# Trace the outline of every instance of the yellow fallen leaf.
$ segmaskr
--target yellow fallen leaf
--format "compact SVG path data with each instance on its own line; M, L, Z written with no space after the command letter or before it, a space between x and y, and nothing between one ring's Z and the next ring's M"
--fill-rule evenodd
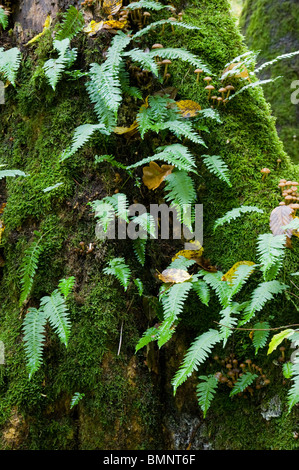
M91 36L95 34L102 29L103 29L104 21L96 22L93 19L83 30L84 32L88 34L88 36Z
M191 117L195 117L200 110L201 110L201 106L197 103L191 100L181 100L176 102L176 104L178 107L182 116L182 117L186 118Z
M103 27L105 29L122 29L127 25L127 21L107 20L109 21L105 21Z
M159 272L158 277L162 282L167 283L180 283L184 282L188 280L192 277L187 271L181 269L171 268L170 269L166 269L160 274Z
M232 75L231 76L239 78L244 78L249 80L249 82L251 82L247 68L244 66L243 65L241 72L237 71ZM239 62L237 63L233 63L228 66L222 73L223 76L226 72L227 72L242 64L243 63Z
M171 165L163 165L160 167L156 162L152 161L148 164L150 165L143 168L143 182L149 189L154 190L158 188L165 178L165 177L171 173L175 166Z
M125 134L126 137L130 137L136 133L138 132L138 126L137 121L134 121L132 125L129 127L115 127L113 130L113 132L119 135L121 135Z
M200 243L197 241L191 241L187 242L190 243L194 244L194 249L188 250L182 250L177 253L176 254L172 259L172 262L180 256L182 256L186 258L186 259L193 260L200 258L202 255L204 250Z
M102 8L105 14L108 15L115 15L121 9L122 5L122 0L104 0L102 6Z
M45 22L43 26L43 31L37 35L35 36L29 41L24 45L26 46L32 44L38 41L46 32L50 27L52 22L52 19L50 15L49 14L46 18Z
M236 263L222 276L221 280L223 281L227 281L230 284L232 284L232 281L234 277L236 270L240 267L238 266L245 265L252 266L256 263L249 261L241 261ZM251 273L253 270L252 268L252 270Z

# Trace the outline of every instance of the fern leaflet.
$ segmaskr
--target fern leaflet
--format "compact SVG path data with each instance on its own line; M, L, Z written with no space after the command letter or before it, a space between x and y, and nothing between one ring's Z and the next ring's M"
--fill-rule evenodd
M23 260L21 266L20 270L21 274L21 293L19 301L19 305L22 306L27 299L31 291L33 285L34 277L36 272L40 254L43 250L43 247L40 243L42 237L39 232L35 232L35 235L39 237L37 240L33 241L29 247L25 251Z
M231 397L239 393L242 393L247 387L251 385L254 380L258 377L257 374L253 374L250 372L246 372L240 377L239 377L232 390L230 393L230 397Z
M78 34L82 29L84 25L84 18L82 12L77 10L74 6L71 5L64 14L62 23L59 25L59 29L55 35L55 39L60 40L68 38L70 40Z
M20 65L21 59L21 53L19 49L15 47L10 49L6 51L0 46L0 74L3 74L5 79L6 79L15 87L15 81L18 70Z
M258 240L257 247L258 257L261 271L262 271L264 280L269 281L274 279L282 266L282 264L285 252L286 235L277 235L275 236L271 233L266 233L258 236Z
M86 144L96 131L101 131L99 132L107 134L104 124L83 124L75 129L74 134L72 140L71 146L63 151L60 157L61 162L65 160L73 155L82 147Z
M155 327L151 327L146 330L138 342L136 346L135 352L136 352L141 349L145 346L151 342L156 340L158 337L158 329Z
M196 281L192 283L193 287L193 288L201 301L204 305L208 306L208 305L210 298L210 291L208 286L207 283L202 280L196 280Z
M153 29L156 29L158 26L167 24L171 24L172 26L176 26L181 27L188 30L199 30L202 28L197 27L181 21L174 21L166 19L163 19L152 23L140 30L138 32L133 35L132 40L135 40L141 37L146 34Z
M25 177L28 176L23 171L19 170L0 170L0 179L7 177L12 177L21 176Z
M5 29L6 29L8 25L8 14L9 14L7 10L1 5L0 6L0 24L4 30Z
M57 290L52 292L51 296L46 296L42 298L40 304L40 308L44 313L50 324L58 335L60 339L65 345L67 347L70 334L70 328L71 326L69 317L69 313L66 305L64 296Z
M70 409L71 409L79 403L79 401L83 399L85 395L84 393L75 392L71 400Z
M182 48L160 48L158 54L158 55L164 59L176 60L177 59L187 62L194 66L194 67L202 69L203 71L211 76L213 75L210 69L202 62L200 58L186 50ZM157 55L157 50L153 50L148 53L153 57Z
M254 325L253 328L254 329L253 336L253 345L255 348L255 354L257 354L258 350L266 345L268 337L269 337L270 331L269 329L270 327L269 323L267 321L263 322L260 322Z
M27 359L27 365L29 372L29 378L30 380L33 374L38 370L42 362L43 344L45 337L45 326L47 318L44 314L44 312L35 308L29 308L27 313L23 321L23 328L24 338L23 338L26 357Z
M214 231L215 231L217 227L224 225L225 223L229 223L239 217L245 213L255 212L259 213L263 213L264 212L260 209L254 206L240 206L242 207L232 209L232 210L227 212L223 217L217 219L214 224Z
M229 169L225 162L224 162L220 156L213 155L213 156L206 155L202 155L203 160L205 164L211 173L215 174L221 180L225 182L226 182L229 187L233 187L229 179Z
M74 286L75 282L76 281L74 276L70 276L69 278L65 279L61 279L58 284L58 288L59 290L63 295L66 300L67 298L71 292Z
M202 382L198 384L196 390L198 402L200 407L203 412L203 417L205 418L208 410L213 399L218 385L218 380L213 374L208 376L199 376L199 378Z
M106 274L109 274L115 276L121 284L126 292L130 282L131 272L131 271L129 267L125 262L124 258L120 257L121 258L115 258L111 260L110 259L108 266L102 271Z

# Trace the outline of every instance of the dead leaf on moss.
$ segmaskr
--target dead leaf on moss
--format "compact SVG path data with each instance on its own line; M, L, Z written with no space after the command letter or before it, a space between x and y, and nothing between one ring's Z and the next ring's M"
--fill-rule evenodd
M239 267L239 266L244 265L252 266L256 263L249 261L240 261L236 263L222 276L221 280L224 281L226 281L231 285L236 272ZM251 272L250 270L250 274L255 269L253 268Z
M114 15L117 13L118 13L122 6L122 0L104 0L102 6L102 8L105 14L108 15Z
M201 109L201 107L198 103L191 100L181 100L176 102L176 104L178 107L183 118L195 117Z
M288 224L293 220L292 213L292 208L287 205L281 205L283 206L278 206L271 212L270 217L270 228L273 235L283 235L285 232L289 240L292 236L292 230L285 230L281 227Z
M236 69L236 73L230 76L232 76L237 78L241 78L248 79L250 83L251 82L247 68L243 65L241 71L237 71ZM242 62L237 62L239 63L233 63L228 66L222 73L222 75L223 75L236 67L241 66L242 64Z
M152 161L149 164L149 166L143 167L143 182L149 189L154 190L158 188L165 178L165 177L171 173L175 166L171 165L163 165L160 167L156 162Z
M180 283L184 282L188 280L192 277L187 271L181 269L171 268L170 269L166 269L160 274L159 272L158 277L162 282L167 283Z
M185 257L187 259L192 260L196 260L200 258L201 257L204 250L200 243L199 242L195 240L196 241L191 241L187 242L190 243L194 245L194 249L188 250L181 250L172 258L172 262L173 261L181 256Z

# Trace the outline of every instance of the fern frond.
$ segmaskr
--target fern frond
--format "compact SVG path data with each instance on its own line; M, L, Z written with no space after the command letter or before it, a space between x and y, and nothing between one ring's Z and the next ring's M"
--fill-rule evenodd
M174 395L177 389L182 383L186 381L191 374L198 369L199 365L203 363L209 355L214 345L220 341L221 337L218 331L213 329L211 329L199 336L192 344L185 356L182 364L172 380L172 384L174 388Z
M148 10L161 11L159 10L166 9L170 9L170 5L163 5L159 2L147 0L141 0L137 2L132 2L124 8L127 10L133 10L144 8Z
M160 48L158 55L164 59L176 60L180 60L188 63L192 65L196 68L202 69L203 71L211 76L213 75L211 71L208 66L203 63L200 58L186 50L182 48ZM157 55L157 50L153 50L148 53L153 56L153 57Z
M230 316L235 312L234 305L230 305L224 309L220 311L220 322L218 323L221 323L220 330L221 339L223 340L223 348L224 348L226 344L228 339L231 335L233 331L232 328L234 328L238 322L237 318Z
M144 266L145 262L145 255L146 249L147 239L138 238L135 240L133 240L133 249L137 259L142 266Z
M284 78L281 76L279 76L273 79L261 80L259 80L243 87L240 90L229 96L228 100L230 100L234 98L245 91L245 90L257 87L257 86L261 86L270 83L272 83L281 78Z
M251 299L249 305L245 308L244 313L245 314L241 324L242 325L246 323L254 316L256 312L260 311L264 307L265 303L273 298L275 294L279 294L289 287L287 285L283 284L276 280L264 282L259 284L256 289L252 292Z
M169 288L162 298L163 314L163 321L159 328L159 333L158 346L162 347L168 339L170 330L174 323L182 312L187 297L192 287L192 282L184 282L182 283L175 284Z
M130 79L128 71L126 69L125 63L126 62L122 61L119 66L119 79L122 91L124 93L137 99L141 99L142 101L142 93L140 89L136 87L130 85Z
M133 278L133 281L135 285L136 286L138 291L138 295L141 296L143 295L144 287L142 282L139 278L135 278L134 280Z
M8 25L8 17L9 13L1 4L0 7L0 24L4 30L5 29L6 29Z
M254 70L254 74L256 74L260 72L265 68L272 65L277 62L281 60L288 59L294 57L294 56L299 54L299 52L298 50L291 53L289 53L278 56L274 59L270 61L264 63L260 66Z
M33 285L34 279L35 274L38 266L39 257L44 247L40 242L42 237L37 231L36 233L39 237L38 239L33 241L30 245L25 251L23 259L21 265L20 269L21 277L21 293L19 301L19 306L22 306L27 299L31 291Z
M203 279L215 292L218 298L221 305L225 308L229 305L231 294L231 290L228 284L225 282L221 280L223 273L219 271L215 272L217 273L208 273L204 275Z
M210 291L208 286L207 283L202 280L197 280L194 282L192 282L192 285L194 290L203 304L207 306L209 306L208 305L210 298Z
M131 271L129 267L125 262L124 258L120 257L121 258L113 258L113 259L109 261L108 266L102 271L106 274L109 274L115 276L121 284L126 292L130 282L131 272Z
M1 46L0 49L0 74L3 74L4 78L8 80L15 87L15 81L20 64L21 60L21 53L19 49L15 47L5 51Z
M222 122L220 115L218 110L211 108L203 108L205 109L201 109L198 114L199 118L204 119L212 119L216 121L217 123L221 124Z
M266 233L258 236L257 248L258 258L260 264L260 268L263 274L264 280L269 281L274 279L282 266L283 260L285 253L286 235L277 235L275 236L271 233Z
M197 197L196 192L194 188L194 183L192 179L188 176L187 172L183 171L174 171L165 177L166 186L165 188L168 193L165 199L173 205L176 206L178 205L182 207L185 205L190 205L194 203Z
M24 343L25 352L27 360L27 367L29 371L29 379L31 379L32 375L38 370L42 362L43 344L45 337L45 331L46 317L43 312L35 308L29 308L25 317L23 321L22 328L24 335L23 339Z
M102 133L107 133L105 126L102 124L83 124L75 129L74 134L72 138L72 142L69 148L65 149L62 153L60 157L60 163L73 155L81 148L86 144L96 131L100 131Z
M134 41L139 38L146 34L150 31L154 29L154 30L159 26L167 24L170 24L175 27L180 27L189 30L199 30L202 28L197 27L181 21L174 21L166 19L162 19L162 20L157 21L150 24L140 30L132 36L132 40L134 40Z
M258 377L257 374L253 374L250 372L246 372L240 377L239 377L232 390L231 391L229 396L231 397L239 393L241 393L248 387L252 384L254 380Z
M251 264L244 264L239 266L238 266L231 280L230 286L231 290L230 298L231 298L237 294L242 288L245 283L253 272L256 265Z
M152 327L147 329L139 340L136 346L135 351L136 352L141 349L145 346L151 342L156 340L158 337L158 330L156 327Z
M194 156L190 152L188 148L180 144L172 144L162 148L158 148L158 153L154 154L153 156L147 157L133 164L126 167L127 170L139 167L147 164L152 161L162 161L168 164L175 166L178 170L182 170L188 172L196 172L196 164Z
M75 392L71 400L70 409L71 409L79 403L79 401L83 399L85 395L84 393Z
M40 308L44 313L45 317L46 317L61 341L67 347L70 334L71 322L70 324L69 314L65 300L64 296L57 290L52 292L51 296L44 296L41 300L40 304Z
M232 209L232 210L227 212L223 217L217 219L214 224L214 231L215 231L217 227L224 225L225 223L229 223L239 217L245 213L257 212L258 213L263 213L263 211L255 206L240 206L242 207Z
M202 155L203 160L205 165L206 165L210 172L214 174L221 180L225 182L226 182L229 187L233 187L229 179L229 168L220 156L213 155L213 156L206 155Z
M75 284L76 280L74 276L70 276L69 278L65 279L61 279L58 284L58 288L59 290L63 295L66 300L67 298L71 292Z
M136 48L124 53L123 54L124 57L129 57L132 61L137 63L141 65L143 69L149 70L153 75L157 77L159 72L158 67L155 61L154 57L150 56L148 53Z
M188 139L193 142L197 144L204 145L202 146L207 147L203 139L199 135L193 128L191 123L186 121L187 122L182 122L182 120L170 120L163 123L157 124L152 128L158 132L162 130L167 130L171 131L174 135L180 139L183 137Z
M1 170L0 173L0 179L7 177L12 177L21 176L25 177L28 176L23 171L19 170Z
M214 397L216 390L218 386L218 382L217 378L213 375L207 376L199 376L199 379L203 381L198 384L196 390L198 402L200 407L203 412L203 417L205 418L208 410Z
M255 348L255 354L257 354L258 350L266 345L270 332L269 327L270 329L270 325L266 320L265 322L261 322L257 323L253 326L253 330L255 330L253 333L253 337L252 342L253 340L253 345Z
M144 239L145 238L149 235L152 239L156 239L156 229L157 229L155 220L153 216L149 213L144 213L140 215L132 218L131 217L130 223L133 222L134 225L139 225L142 229L143 233L138 232L138 238ZM129 224L128 230L128 234L130 229L130 228Z
M66 68L72 65L76 59L77 55L77 50L75 49L69 50L70 40L67 38L60 41L58 40L54 40L53 43L54 48L57 50L59 55L57 59L50 59L46 61L43 67L48 82L54 91L55 91L57 84L60 79L62 74Z
M112 166L114 166L118 168L126 169L128 168L124 165L116 161L114 156L110 155L99 155L101 156L96 155L94 158L95 163L109 162Z
M82 29L84 25L84 18L82 12L77 10L74 6L71 5L64 14L62 23L59 25L59 29L55 35L55 39L62 40L67 38L70 40L78 34Z
M292 375L291 379L292 381L292 385L288 392L288 414L294 406L299 402L299 357L297 353L294 362L293 360L292 369Z

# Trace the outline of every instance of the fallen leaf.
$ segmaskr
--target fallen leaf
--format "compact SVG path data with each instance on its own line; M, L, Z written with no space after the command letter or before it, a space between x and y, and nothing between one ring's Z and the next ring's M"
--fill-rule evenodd
M222 276L221 280L223 281L227 281L230 284L232 284L232 281L234 277L236 270L240 267L238 266L245 265L252 266L256 263L249 261L241 261L236 263ZM252 269L251 273L254 269Z
M182 250L177 253L176 254L172 259L172 262L180 256L182 256L190 260L196 260L201 257L204 250L200 243L197 241L191 241L187 242L190 243L194 244L194 249L188 250Z
M114 15L117 13L118 13L122 6L122 0L104 0L102 6L102 8L105 14L108 15Z
M285 233L289 239L292 237L292 230L285 230L281 227L288 224L293 220L292 213L292 209L287 205L281 205L283 206L278 206L271 212L270 217L270 228L273 235L281 235Z
M244 78L249 80L249 82L251 82L247 68L244 65L242 69L241 72L240 72L236 70L235 74L231 75L231 76L239 78ZM229 71L242 64L242 62L237 62L239 63L233 63L228 66L222 73L222 75L223 75Z
M200 110L201 110L201 106L197 103L191 100L182 100L175 102L178 107L183 118L195 117Z
M50 27L52 22L52 19L50 15L49 14L46 18L45 22L43 26L43 31L37 35L35 36L29 41L24 45L27 46L34 43L40 39L46 32Z
M158 188L165 178L165 177L171 173L175 166L171 165L163 165L160 167L156 162L152 161L151 161L148 166L143 167L143 182L149 189L154 190Z
M84 32L88 34L88 36L92 36L102 29L103 29L104 21L96 22L93 19L83 30Z
M181 269L171 268L170 269L166 269L160 274L158 274L158 278L163 282L166 283L180 283L184 282L188 280L192 277L187 271Z

